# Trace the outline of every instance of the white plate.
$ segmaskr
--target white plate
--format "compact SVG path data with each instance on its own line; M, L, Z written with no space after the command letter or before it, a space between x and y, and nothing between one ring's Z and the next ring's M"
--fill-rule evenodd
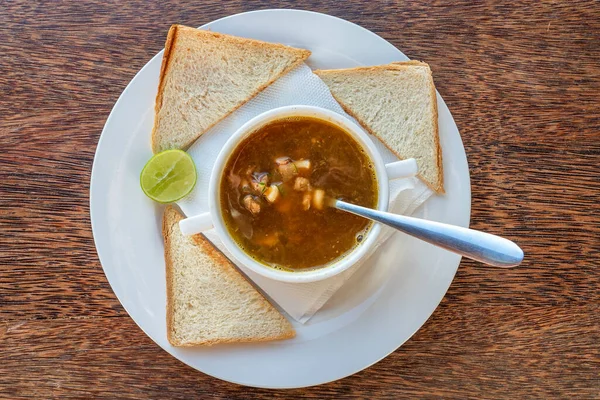
M305 325L295 324L298 334L294 340L259 344L215 346L211 348L174 348L168 342L166 336L165 305L165 272L161 231L162 208L145 197L139 186L139 174L146 161L151 157L150 136L153 119L153 108L162 56L162 51L143 67L126 88L115 105L106 123L97 148L92 172L90 196L91 220L96 247L105 273L116 295L133 320L160 346L175 357L200 371L221 379L249 386L276 388L303 387L333 381L360 371L393 352L419 329L436 308L450 285L461 257L397 233L379 251L372 266L362 269ZM323 14L291 10L266 10L235 15L204 25L214 31L306 48L313 52L307 64L314 68L334 68L381 64L408 59L400 51L380 37L352 23ZM439 122L447 194L430 199L419 212L420 217L468 227L470 212L470 187L467 160L458 130L446 105L438 94Z

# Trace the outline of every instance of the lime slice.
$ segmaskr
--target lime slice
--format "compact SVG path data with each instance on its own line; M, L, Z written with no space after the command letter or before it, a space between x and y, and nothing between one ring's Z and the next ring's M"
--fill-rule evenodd
M181 150L167 150L153 156L146 164L141 172L140 179L141 188L147 196L156 201L162 203L170 203L178 200L189 194L195 185L197 178L196 168L192 159L187 153Z

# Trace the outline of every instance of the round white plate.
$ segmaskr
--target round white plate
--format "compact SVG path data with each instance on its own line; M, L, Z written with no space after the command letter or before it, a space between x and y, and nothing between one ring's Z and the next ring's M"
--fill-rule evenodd
M176 358L198 370L221 379L249 386L276 388L303 387L333 381L360 371L393 352L421 327L443 298L458 268L461 257L397 233L381 247L371 268L363 268L305 325L295 324L298 335L292 340L258 344L221 345L208 348L174 348L168 342L166 336L165 305L165 271L161 230L162 208L144 196L139 185L139 174L146 161L151 157L150 136L153 120L153 108L162 56L162 51L143 67L126 88L115 105L106 123L97 148L92 172L90 198L92 228L99 258L113 290L128 313L147 335ZM214 31L306 48L313 52L307 63L313 68L334 68L381 64L408 59L400 51L380 37L356 25L340 19L318 13L290 10L267 10L234 15L203 26ZM459 132L446 105L438 94L439 122L447 195L430 198L419 211L418 216L468 227L470 212L470 185L467 161Z

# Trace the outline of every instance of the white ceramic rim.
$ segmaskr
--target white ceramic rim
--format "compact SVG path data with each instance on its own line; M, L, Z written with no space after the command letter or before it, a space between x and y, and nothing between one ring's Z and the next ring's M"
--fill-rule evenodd
M281 270L277 270L257 261L242 250L229 233L223 220L220 202L220 183L223 178L224 168L237 147L246 139L263 126L274 121L291 117L310 117L325 120L339 127L350 134L358 143L366 153L373 165L376 176L378 191L378 198L377 209L387 211L389 200L389 181L384 162L376 148L366 132L356 124L340 114L320 107L301 105L294 105L272 109L253 118L237 130L228 140L219 153L213 168L209 185L209 207L213 225L224 245L240 263L259 274L275 280L300 283L319 281L336 275L346 270L363 258L375 243L381 231L381 225L376 223L372 224L364 240L339 259L326 266L305 271L290 272Z
M373 365L403 345L428 319L442 300L451 283L461 259L447 252L441 257L436 249L431 249L416 241L409 241L410 252L402 252L415 267L390 276L377 292L359 307L345 310L343 315L333 316L324 308L311 321L310 326L294 325L300 335L290 341L215 348L175 348L167 342L164 317L164 288L153 286L144 291L151 282L136 283L134 272L124 270L131 262L131 255L123 253L115 241L124 239L130 244L132 237L119 218L132 211L137 212L138 201L121 204L123 196L116 198L113 190L122 187L123 175L124 158L133 140L123 133L123 129L133 132L141 127L139 119L131 119L153 110L143 102L131 100L154 98L147 84L157 78L164 51L160 51L133 77L116 102L105 124L96 149L90 182L90 217L94 241L102 268L113 291L126 311L143 332L169 354L193 368L216 378L242 385L275 389L308 387L341 379ZM314 57L333 55L337 64L319 62L313 68L340 68L356 65L375 65L408 59L402 52L384 39L363 27L337 17L310 11L287 9L267 9L231 15L210 22L200 27L229 34L311 48ZM471 207L471 196L468 164L458 129L443 99L437 93L438 107L446 183L453 185L444 198L432 198L417 212L417 216L468 227ZM294 356L294 368L310 367L311 373L289 374L285 359ZM390 240L381 262L387 264L398 254L391 249L400 242ZM143 251L154 246L163 251L158 242L158 232L151 232L154 239L143 244ZM150 218L156 219L161 207L144 205L143 216L152 211ZM141 155L145 158L126 162L136 164L139 171L152 150L148 147ZM155 265L143 265L146 274L148 267L164 269L164 263L154 260ZM316 28L303 34L301 29L312 24ZM436 264L423 264L419 255ZM439 271L445 271L440 278L430 278ZM158 229L152 225L157 221L151 221L145 228ZM414 282L426 283L426 286L413 287ZM251 362L255 367L248 369L243 366ZM114 212L124 206L128 207L125 211ZM393 316L386 311L393 307Z

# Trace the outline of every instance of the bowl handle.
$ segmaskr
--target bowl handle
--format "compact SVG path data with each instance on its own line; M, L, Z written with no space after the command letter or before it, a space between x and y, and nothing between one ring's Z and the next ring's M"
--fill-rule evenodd
M406 160L398 161L386 164L385 166L388 177L388 180L400 179L413 177L417 174L418 170L417 164L415 158L407 159Z
M191 235L209 230L213 228L213 224L210 212L206 212L195 216L189 217L180 221L179 224L181 232L185 235Z

